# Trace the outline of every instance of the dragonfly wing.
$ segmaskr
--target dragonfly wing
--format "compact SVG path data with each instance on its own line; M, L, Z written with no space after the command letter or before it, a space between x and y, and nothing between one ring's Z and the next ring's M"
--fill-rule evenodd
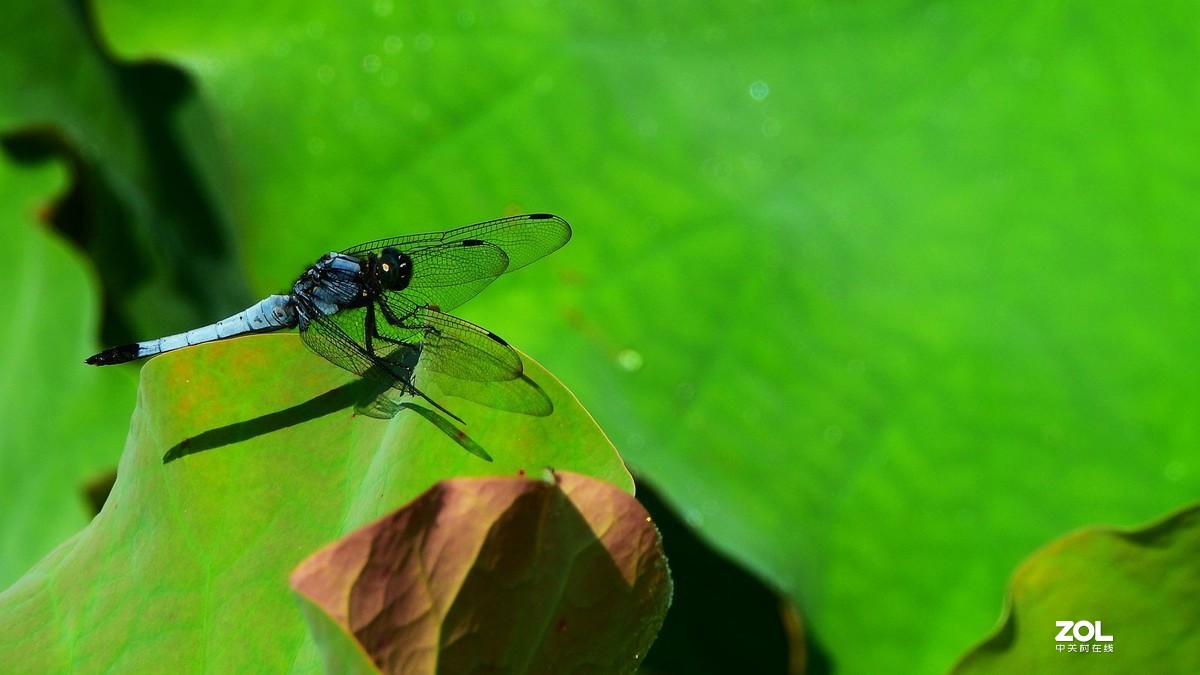
M363 325L364 310L360 309L343 310L336 315L340 320L324 315L317 315L300 332L302 340L308 348L335 365L360 376L369 371L375 364L360 342L356 337L361 338L361 328L355 331L353 325ZM352 334L348 334L342 327L342 322L351 327Z
M431 352L428 358L428 366L431 370L461 379L484 382L511 380L520 377L523 372L523 365L519 356L503 339L487 330L456 317L431 310L424 310L419 314L427 327L425 348Z
M392 341L412 341L418 337L422 345L421 361L425 369L460 379L483 382L511 380L521 377L523 368L519 355L500 337L479 326L429 307L416 305L399 293L386 292L384 296L385 309L381 309L387 320L379 321L379 332Z
M343 310L332 316L323 316L311 322L300 333L303 341L311 350L338 366L362 377L365 388L355 408L358 413L375 418L390 419L402 408L401 399L411 395L423 396L413 383L414 372L421 353L420 345L377 342L372 345L376 352L373 356L367 352L366 347L344 330L336 318L350 311L347 319L342 319L348 324L362 326L364 312L360 310Z
M534 416L547 416L553 412L553 403L539 385L524 374L515 379L505 381L485 382L465 380L449 377L435 377L434 380L443 393L468 400L492 408Z
M508 269L509 259L501 248L487 243L461 244L422 249L411 254L413 275L408 285L402 292L417 305L434 306L446 311L457 307L476 295Z
M570 225L561 218L548 214L527 214L479 223L444 232L411 235L368 242L343 251L358 258L393 246L413 259L413 277L405 291L420 305L432 305L446 311L458 306L478 293L498 276L525 266L563 246L571 237Z
M556 250L568 242L571 236L571 229L568 223L560 217L549 214L526 214L478 223L442 232L415 234L366 242L342 252L356 257L371 252L377 253L388 247L394 247L410 255L425 248L435 248L445 246L461 246L464 242L481 241L496 246L505 252L510 262L509 271L521 268Z
M301 330L301 338L310 349L330 362L363 378L401 390L406 393L410 390L413 371L418 361L421 350L419 345L409 342L401 343L373 340L372 352L367 351L365 337L365 309L355 308L341 311L333 315L322 315L311 321L305 329Z
M402 319L403 327L387 326L386 330L396 329L395 337L409 334L414 328L423 334L421 358L422 368L443 393L472 401L493 408L535 416L544 416L553 413L553 404L540 386L523 374L523 365L520 357L512 347L490 331L453 316L424 307L415 306L395 294L389 294L387 300L389 317Z

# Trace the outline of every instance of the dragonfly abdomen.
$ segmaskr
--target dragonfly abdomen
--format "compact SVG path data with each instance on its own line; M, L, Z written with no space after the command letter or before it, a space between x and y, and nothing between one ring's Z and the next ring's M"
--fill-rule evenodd
M292 297L284 295L272 295L244 311L213 324L181 333L152 340L111 348L87 358L86 363L93 365L113 365L147 357L193 345L254 333L266 332L297 326L297 317Z

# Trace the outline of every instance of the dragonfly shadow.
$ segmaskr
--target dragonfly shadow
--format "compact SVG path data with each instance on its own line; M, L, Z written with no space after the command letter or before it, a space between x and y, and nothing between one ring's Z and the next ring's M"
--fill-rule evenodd
M164 454L162 461L166 464L187 456L248 440L350 408L366 410L387 393L388 385L368 379L359 379L319 395L303 403L247 420L208 430L177 443ZM491 456L462 430L457 427L445 416L437 411L410 401L393 403L393 415L404 409L411 410L428 421L467 451L487 461L492 461Z

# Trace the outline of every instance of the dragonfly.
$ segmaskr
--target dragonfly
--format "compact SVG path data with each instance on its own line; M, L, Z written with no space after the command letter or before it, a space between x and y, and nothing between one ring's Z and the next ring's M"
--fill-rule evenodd
M391 417L398 409L394 397L418 396L461 423L465 422L416 387L417 365L433 374L443 391L493 407L531 414L550 414L548 410L519 401L522 381L536 388L523 374L523 364L517 352L495 333L447 313L475 296L501 275L523 267L563 247L573 234L567 221L552 214L536 213L495 219L446 231L382 239L323 255L300 275L288 293L272 295L239 313L212 324L170 336L109 348L85 359L91 366L120 364L203 343L296 327L305 346L330 362L379 386L377 399L359 406L359 412L376 417Z

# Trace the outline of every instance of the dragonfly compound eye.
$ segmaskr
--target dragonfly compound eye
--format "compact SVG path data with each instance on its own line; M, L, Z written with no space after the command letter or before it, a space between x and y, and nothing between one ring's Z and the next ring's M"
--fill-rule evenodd
M384 289L397 291L405 289L411 281L413 271L411 258L407 255L392 247L388 247L381 252L378 267L380 283Z

